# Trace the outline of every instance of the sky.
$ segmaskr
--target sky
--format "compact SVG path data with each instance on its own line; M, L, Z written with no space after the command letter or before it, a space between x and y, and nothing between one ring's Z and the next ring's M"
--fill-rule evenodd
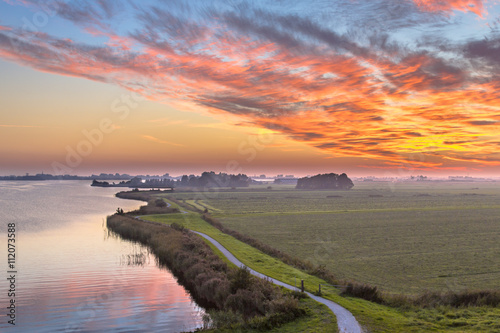
M181 175L209 170L219 172L274 175L279 173L301 175L329 172L396 177L452 175L500 176L500 4L495 0L382 0L244 1L228 0L156 1L0 0L0 175L29 173L84 174L107 172Z

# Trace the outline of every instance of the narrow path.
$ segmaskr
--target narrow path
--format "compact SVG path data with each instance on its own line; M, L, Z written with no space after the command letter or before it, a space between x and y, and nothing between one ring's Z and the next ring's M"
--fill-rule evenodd
M313 299L327 306L336 315L339 331L341 333L361 333L363 332L359 324L353 315L346 309L334 302L318 296L316 296L308 292L305 293ZM221 251L227 258L230 261L234 264L240 267L245 265L240 261L230 252L217 241L211 237L203 233L195 231L191 231L203 237L209 241ZM258 277L267 279L275 284L291 290L298 290L298 288L267 276L249 268L248 267L250 273Z
M305 293L313 299L325 305L336 315L339 333L363 333L361 327L353 315L349 311L338 304L322 297L316 296L308 292ZM294 286L293 286L272 278L256 271L246 266L240 261L228 250L217 241L211 237L203 233L191 230L191 232L198 234L209 241L223 253L229 261L239 267L243 266L247 267L252 275L269 280L273 283L291 290L300 290ZM143 220L140 216L135 216L136 219L149 223L165 225L161 223ZM187 211L179 210L183 214L187 214ZM170 203L166 202L168 207L172 207Z

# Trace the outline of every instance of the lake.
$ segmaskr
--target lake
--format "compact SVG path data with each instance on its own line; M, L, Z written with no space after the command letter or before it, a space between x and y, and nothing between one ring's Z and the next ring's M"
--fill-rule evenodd
M154 256L143 246L111 235L106 228L105 219L120 207L126 210L137 208L141 202L119 199L113 196L120 189L90 187L89 181L38 181L34 182L4 181L0 183L0 247L3 253L1 263L3 273L0 285L0 306L2 310L0 318L0 331L33 332L128 332L151 331L174 332L192 331L201 326L204 310L195 303L187 292L167 269L158 267ZM6 293L10 289L7 256L7 223L16 223L15 301L16 311L15 326L8 323L7 309L11 298Z

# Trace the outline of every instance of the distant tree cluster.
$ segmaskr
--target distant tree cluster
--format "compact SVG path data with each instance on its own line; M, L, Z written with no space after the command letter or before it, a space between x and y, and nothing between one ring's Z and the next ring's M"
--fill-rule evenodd
M298 179L296 187L298 189L326 189L343 190L347 190L351 189L354 185L350 178L344 173L339 175L334 173L328 174L320 174L310 177L306 177Z
M182 176L181 181L175 183L176 186L197 187L248 187L251 182L251 180L247 175L243 174L234 175L232 174L221 173L215 174L217 173L213 172L203 172L201 176L188 176L186 175Z
M183 175L180 180L166 179L148 179L143 181L140 177L135 177L128 181L122 181L117 184L104 181L101 182L94 179L91 186L106 187L131 187L136 189L141 188L163 188L190 187L204 188L217 187L248 187L252 181L246 174L236 174L238 175L212 172L203 172L201 176L189 175L191 176Z

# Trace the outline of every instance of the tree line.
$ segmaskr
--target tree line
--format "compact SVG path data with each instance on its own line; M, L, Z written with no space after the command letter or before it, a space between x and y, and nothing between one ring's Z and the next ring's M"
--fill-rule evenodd
M219 187L248 187L252 181L246 174L238 174L216 173L212 171L210 172L204 172L199 176L191 175L189 176L184 174L180 180L175 180L166 178L162 179L148 179L143 181L141 178L137 177L127 181L122 181L117 184L104 181L101 182L94 179L91 186L106 187L118 187L141 188L168 188L172 189L178 187L210 188Z
M192 176L183 175L180 181L175 182L175 186L198 187L247 187L251 184L251 179L247 175L243 174L238 174L216 173L212 171L210 172L203 172L201 176L197 176L191 175Z

